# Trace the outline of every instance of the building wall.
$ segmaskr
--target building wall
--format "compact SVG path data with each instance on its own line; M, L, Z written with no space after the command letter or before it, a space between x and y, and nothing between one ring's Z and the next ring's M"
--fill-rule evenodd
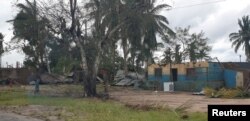
M227 69L227 71L226 69L224 75L225 85L226 87L231 88L242 87L240 88L244 87L244 76L243 72L239 72L241 71Z
M218 63L198 62L196 63L190 63L176 64L172 64L171 67L173 69L177 69L178 76L177 77L177 81L174 82L175 90L188 91L199 91L206 86L208 86L216 88L220 87L224 84L223 79L223 70L219 64ZM169 64L161 67L155 64L152 65L148 67L148 80L151 81L160 81L162 84L162 86L164 82L169 82L170 80L170 66ZM158 79L154 76L154 69L156 68L162 68L162 78ZM195 74L191 76L188 74L187 73L187 69L193 69L195 70Z
M27 84L27 79L28 77L32 71L33 70L30 70L26 68L1 68L0 71L0 80L5 80L9 78L12 79L12 78L16 81L21 84Z
M207 86L214 88L218 88L225 87L229 88L244 87L249 84L250 76L250 71L243 70L238 68L227 69L223 68L222 67L220 63L210 62L202 62L192 63L188 62L190 63L177 64L173 64L171 65L172 69L177 69L178 73L177 79L174 83L175 90L186 91L199 91L203 88ZM154 64L150 66L149 66L148 70L149 74L148 80L151 81L158 81L163 85L164 82L169 82L170 80L170 65L161 66ZM160 78L155 78L154 73L155 68L162 68L162 77ZM188 71L186 70L190 69L195 72L194 76L190 76L190 70Z
M148 69L148 75L154 75L155 71L155 68L159 68L160 66L156 64L153 64L149 66Z
M224 79L223 72L224 74L224 70L219 63L209 63L208 74L208 80L211 81L221 81Z
M227 87L232 88L236 87L236 78L237 72L235 70L231 70L227 69L224 71L224 75L225 85Z
M250 83L250 70L246 70L242 71L243 73L243 79L244 83L243 81L243 87L244 89L248 88L248 86Z
M240 87L243 88L244 86L244 77L243 72L237 72L236 77L236 87Z

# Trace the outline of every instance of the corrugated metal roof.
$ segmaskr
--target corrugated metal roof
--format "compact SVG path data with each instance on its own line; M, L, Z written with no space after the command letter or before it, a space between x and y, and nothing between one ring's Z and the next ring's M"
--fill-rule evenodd
M250 71L250 63L248 62L225 62L221 63L223 64L225 68L230 69L239 70Z

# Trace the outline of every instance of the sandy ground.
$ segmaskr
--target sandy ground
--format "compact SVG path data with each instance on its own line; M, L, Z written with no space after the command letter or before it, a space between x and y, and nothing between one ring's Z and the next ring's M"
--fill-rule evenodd
M8 113L0 111L0 121L41 121L43 120L33 118L26 116L24 116L12 113Z
M115 91L111 91L110 93L112 98L120 102L131 105L147 105L152 106L169 107L173 109L182 108L187 108L187 111L194 112L207 112L207 109L208 105L213 104L230 104L235 105L250 104L250 99L230 99L210 98L199 95L192 95L192 93L182 92L165 92L145 91L136 91L129 89L123 89L125 90Z

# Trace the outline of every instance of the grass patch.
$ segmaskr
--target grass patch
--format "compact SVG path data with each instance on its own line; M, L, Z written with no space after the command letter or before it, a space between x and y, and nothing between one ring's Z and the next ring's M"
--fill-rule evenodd
M102 101L98 99L94 98L88 99L77 98L61 97L55 97L39 96L29 95L26 91L22 90L16 91L0 91L0 106L17 106L34 105L51 106L56 107L61 112L56 115L64 120L69 121L207 121L206 113L189 113L186 118L181 117L180 115L176 115L176 112L170 111L172 110L162 109L140 110L131 108L124 105L120 103L113 101Z

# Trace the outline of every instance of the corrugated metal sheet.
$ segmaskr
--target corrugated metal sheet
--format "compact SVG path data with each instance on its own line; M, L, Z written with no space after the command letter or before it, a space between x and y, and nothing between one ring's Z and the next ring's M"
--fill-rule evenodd
M227 68L224 72L224 78L226 87L233 88L237 87L236 86L236 76L237 72L233 70L229 70Z

